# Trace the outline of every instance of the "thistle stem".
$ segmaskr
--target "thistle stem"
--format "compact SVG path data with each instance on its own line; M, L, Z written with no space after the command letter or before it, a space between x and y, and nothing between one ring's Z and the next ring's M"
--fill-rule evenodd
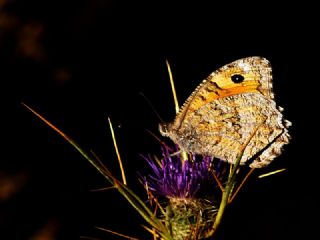
M232 190L235 183L235 177L238 169L240 165L240 161L242 157L243 153L241 153L241 154L238 158L229 176L228 182L223 190L222 197L217 215L216 216L213 226L207 234L207 237L211 236L215 233L221 222L225 209L229 202L229 198Z
M231 188L231 185L227 185L224 190L223 193L219 208L214 224L212 228L208 234L208 236L214 235L213 234L216 230L220 224L226 207L228 203L229 196Z
M255 134L262 123L258 125L257 126L246 141L242 146L240 150L239 154L231 171L229 174L228 180L226 184L225 188L223 191L221 200L218 212L215 219L214 223L212 227L207 234L206 237L210 237L211 236L215 233L221 222L225 209L229 202L230 196L232 192L231 190L233 189L236 183L236 176L238 171L240 167L240 163L245 150L247 146Z

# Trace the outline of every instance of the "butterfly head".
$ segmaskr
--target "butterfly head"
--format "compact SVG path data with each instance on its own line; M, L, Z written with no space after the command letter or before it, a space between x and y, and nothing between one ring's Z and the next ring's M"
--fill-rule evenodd
M170 124L171 123L160 123L159 126L159 131L162 136L169 137L170 133L170 129L169 131L170 127L169 128Z

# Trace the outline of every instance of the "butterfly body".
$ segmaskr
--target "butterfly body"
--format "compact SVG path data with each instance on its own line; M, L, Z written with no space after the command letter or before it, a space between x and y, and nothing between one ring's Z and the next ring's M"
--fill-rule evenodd
M160 126L161 135L170 137L181 149L192 153L216 157L230 163L235 163L236 159L240 152L243 145L249 138L252 133L257 129L245 150L240 164L248 163L251 168L258 168L266 166L277 156L281 153L282 146L289 142L288 128L290 123L284 119L282 114L275 102L272 90L272 85L271 68L269 63L265 58L257 57L250 57L238 60L223 67L212 73L189 97L172 123L166 124Z

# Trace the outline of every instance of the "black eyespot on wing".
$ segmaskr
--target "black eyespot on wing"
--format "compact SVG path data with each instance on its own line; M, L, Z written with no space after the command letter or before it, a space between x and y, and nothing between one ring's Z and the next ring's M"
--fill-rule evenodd
M245 78L243 78L245 77L239 74L236 74L231 76L231 80L235 83L239 83L243 82Z

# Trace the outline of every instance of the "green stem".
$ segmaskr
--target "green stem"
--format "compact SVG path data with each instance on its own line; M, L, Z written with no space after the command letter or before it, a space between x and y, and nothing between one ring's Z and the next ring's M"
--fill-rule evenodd
M226 207L228 203L229 196L231 188L231 185L227 185L223 192L222 198L220 204L218 212L216 216L216 218L213 226L208 234L208 236L212 236L215 232L216 230L219 226L221 222L222 218L223 215Z
M216 231L220 224L225 210L227 205L228 205L228 201L232 190L235 183L236 177L236 173L240 165L240 161L242 157L243 153L243 151L240 156L239 155L234 166L229 176L228 181L223 192L222 197L217 215L216 216L213 226L207 234L207 237L209 237L213 235Z
M229 175L225 188L223 191L222 197L217 215L216 216L214 223L212 227L207 234L206 237L210 237L215 233L221 222L225 209L229 202L229 198L233 188L236 182L235 182L238 169L240 168L240 165L241 159L247 146L255 134L262 123L256 127L247 140L242 146L241 150L237 158L230 174Z

